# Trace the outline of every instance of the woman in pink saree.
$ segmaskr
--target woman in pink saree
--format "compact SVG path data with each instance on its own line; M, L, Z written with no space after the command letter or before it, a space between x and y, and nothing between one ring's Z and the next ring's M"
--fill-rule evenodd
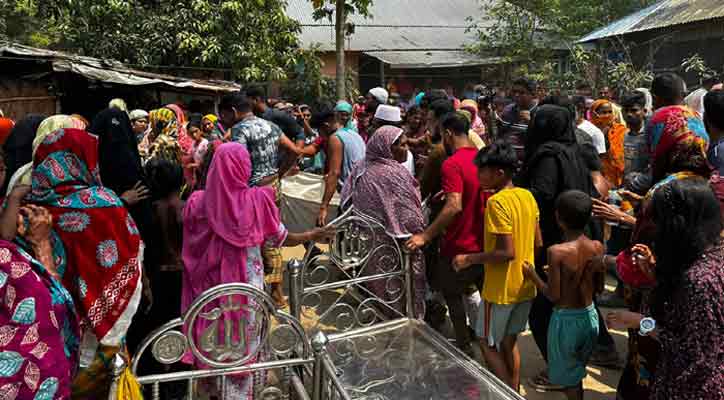
M289 233L281 222L273 190L267 187L249 187L248 183L251 173L251 161L245 146L237 143L227 143L219 146L213 155L204 190L194 192L187 201L184 211L183 220L184 237L182 254L184 265L182 300L182 312L186 311L194 300L207 289L226 283L246 283L259 289L264 290L264 272L261 249L265 242L277 247L293 246L309 241L321 240L328 236L327 230L317 229L303 233ZM227 380L225 391L227 398L242 399L252 399L254 394L253 379L248 375L239 375ZM241 317L249 321L258 321L253 312L243 310L238 312L228 312L221 318L231 318L233 327ZM249 333L248 329L245 339L247 355L259 346L259 337ZM199 337L206 326L197 323L193 328L195 337ZM246 326L254 332L261 332L260 328ZM188 354L184 361L193 362ZM223 337L223 332L219 328L218 336ZM197 367L205 367L197 361ZM233 341L238 344L238 337Z
M356 164L343 188L341 195L343 208L354 204L354 208L366 215L374 218L385 226L388 235L398 239L402 239L423 231L425 227L421 204L420 192L416 180L403 165L408 154L406 140L402 129L392 126L383 126L377 130L367 143L365 158ZM422 317L424 313L424 303L427 286L425 275L425 262L422 252L417 252L411 255L411 266L414 271L414 310L417 317ZM388 282L384 280L376 280L368 283L369 289L380 299L388 302L399 296L388 292ZM380 264L389 258L380 257L371 260L366 269L367 274L383 273L390 270L390 266ZM404 314L404 309L401 301L390 305Z

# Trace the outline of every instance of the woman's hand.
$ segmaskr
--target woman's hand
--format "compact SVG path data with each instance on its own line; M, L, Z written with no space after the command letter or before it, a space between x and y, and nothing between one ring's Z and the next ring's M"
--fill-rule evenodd
M593 216L595 217L614 222L623 223L631 225L635 225L635 219L619 209L619 208L609 204L597 199L592 199L593 203Z
M622 199L631 203L637 204L641 202L643 200L643 196L637 194L627 190L621 190L618 192Z
M617 311L611 312L606 315L606 323L608 327L619 330L632 329L639 329L640 325L640 321L643 319L643 315L634 312L626 311Z
M642 273L647 276L650 280L655 280L655 270L656 260L650 248L646 245L641 244L637 244L632 247L632 252L634 259L634 264L638 266Z
M22 233L26 239L33 246L38 246L49 241L52 224L52 216L47 209L36 205L28 204L20 209L20 214L25 216L28 220L28 226L26 231L24 223L22 226Z
M141 181L138 181L133 188L125 192L120 196L123 201L129 206L133 206L137 204L141 201L146 199L150 197L150 191L143 185Z
M8 201L15 201L19 203L30 193L32 189L31 185L16 184L8 196Z
M333 238L337 231L335 226L326 226L325 227L315 228L308 232L309 238L310 241L319 242L324 242Z
M463 254L464 255L459 255L454 258L452 264L453 269L457 272L459 272L471 266L470 259L468 256Z

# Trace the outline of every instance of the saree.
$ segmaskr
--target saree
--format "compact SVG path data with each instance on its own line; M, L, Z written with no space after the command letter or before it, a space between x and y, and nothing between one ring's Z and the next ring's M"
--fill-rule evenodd
M71 383L76 370L79 338L79 325L72 298L66 289L37 261L15 244L0 240L0 299L0 348L0 364L0 394L3 398L24 400L39 399L70 399Z
M176 138L182 150L184 155L190 154L193 143L193 139L188 135L187 130L187 122L186 117L181 107L175 104L169 104L164 107L174 112L176 117L177 125L177 133Z
M380 127L367 144L365 158L356 163L341 192L342 207L353 205L358 211L379 221L387 230L388 235L383 236L384 244L394 245L390 237L402 239L423 231L425 227L420 194L416 180L402 164L393 159L391 147L403 133L402 129L391 126ZM411 266L414 272L414 310L417 317L423 317L427 284L425 276L425 262L422 250L411 254ZM387 305L405 314L404 304L401 300L395 301L399 287L390 287L400 283L395 280L375 280L366 284L376 297L385 301ZM391 260L387 257L377 257L370 260L365 269L366 274L376 274L388 272L396 266L385 264Z
M671 106L657 110L646 128L652 155L652 173L655 184L646 195L638 212L636 225L632 234L631 244L645 244L651 246L656 230L652 215L651 198L656 191L675 180L709 178L711 173L711 168L706 159L706 150L709 140L702 121L694 111L682 106ZM638 335L635 330L629 330L629 349L625 367L618 386L618 396L623 400L648 398L655 373L660 351L658 342L651 337ZM638 268L632 261L633 254L629 248L620 253L617 259L617 271L626 285L624 297L630 310L647 315L652 288L655 283L641 274ZM713 189L717 194L716 182L711 182Z
M141 145L139 145L139 151L142 157L146 162L151 159L164 159L180 165L182 164L183 151L179 144L177 139L178 125L176 114L171 110L167 108L161 108L156 110L152 110L149 115L149 122L151 129L151 134L147 135Z
M37 149L34 157L32 190L28 200L46 207L53 217L53 230L51 236L56 267L64 285L72 293L80 316L86 328L84 343L99 343L102 348L112 347L119 351L140 301L141 293L141 264L140 253L141 241L138 228L118 196L112 191L102 186L98 164L98 139L85 131L76 129L60 129L46 136ZM103 397L110 384L109 370L91 372L96 375L90 388L78 388L75 394L86 398ZM81 370L79 377L89 371Z
M614 113L605 118L594 116L590 119L592 123L602 130L609 127L605 136L607 153L601 158L602 170L602 175L616 188L620 187L623 183L623 179L625 166L624 149L624 138L629 129L624 125L617 122ZM609 105L613 108L614 104L607 100L597 100L592 105L591 110L593 116L597 109L604 105Z
M261 247L265 243L280 247L286 238L287 233L280 221L280 214L275 204L274 190L269 187L249 187L248 182L251 172L251 160L245 146L237 143L225 143L215 149L204 190L194 192L187 201L183 214L183 246L182 255L184 267L182 293L182 313L186 311L197 297L207 289L226 283L245 283L263 290L264 276ZM245 343L244 354L248 356L259 349L260 317L253 309L242 307L247 304L246 296L240 296L233 301L243 305L238 311L224 310L217 321L232 321L228 324L219 323L216 340L221 341L230 340L234 343ZM253 399L254 387L252 376L247 373L231 377L226 381L230 384L223 388L229 398ZM208 320L198 322L192 327L185 326L184 330L193 329L194 337L199 338L213 323ZM185 363L195 363L190 353L183 358ZM197 367L202 368L207 366L196 360ZM227 326L231 326L232 332L225 332ZM244 325L246 329L240 330L235 327ZM254 363L258 354L249 360Z

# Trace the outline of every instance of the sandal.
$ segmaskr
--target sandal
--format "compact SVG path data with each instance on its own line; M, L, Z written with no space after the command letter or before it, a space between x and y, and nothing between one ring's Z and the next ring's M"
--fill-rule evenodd
M564 389L561 385L552 384L549 380L547 373L547 371L542 371L537 375L533 377L529 378L528 382L530 386L537 390L542 391L560 391Z

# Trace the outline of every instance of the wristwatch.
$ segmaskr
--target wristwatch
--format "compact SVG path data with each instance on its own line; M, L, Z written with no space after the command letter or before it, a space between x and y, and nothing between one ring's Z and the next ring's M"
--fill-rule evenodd
M646 336L653 331L656 327L656 321L652 318L648 317L644 317L640 322L639 333L639 335L644 336Z

